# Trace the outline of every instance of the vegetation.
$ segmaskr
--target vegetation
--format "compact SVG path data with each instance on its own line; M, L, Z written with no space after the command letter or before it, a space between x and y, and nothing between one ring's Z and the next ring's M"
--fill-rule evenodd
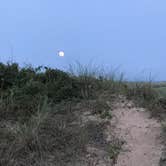
M163 95L164 92L160 90L164 87L156 87L155 83L154 83L150 81L148 82L140 82L128 83L127 89L126 93L128 98L134 100L137 105L147 108L152 114L152 116L158 117L161 119L165 118L166 110L165 111L166 101L166 96Z
M85 153L87 145L101 146L106 148L111 160L114 162L121 149L121 144L119 140L108 142L105 139L103 130L104 122L84 122L80 119L84 112L90 111L92 115L96 115L103 119L108 119L112 118L112 102L116 95L122 94L133 100L138 104L151 110L153 116L157 116L165 120L166 106L166 90L164 86L157 86L151 82L137 82L133 83L124 81L123 73L118 75L114 72L107 72L94 66L83 66L80 64L70 66L70 72L64 72L59 70L41 66L36 69L29 65L21 69L17 63L10 63L6 64L0 63L0 165L13 166L28 166L77 165L77 160L80 160ZM163 127L165 132L165 121Z
M110 98L111 94L119 93L122 86L122 79L109 78L101 74L101 72L96 72L96 68L90 69L77 63L77 68L71 68L69 73L64 72L59 70L41 66L37 68L33 68L32 66L27 66L21 69L17 63L10 63L6 64L0 63L0 143L0 165L13 166L25 166L30 165L34 166L63 165L73 165L84 155L86 145L91 144L97 146L100 144L103 147L107 145L111 147L110 143L105 140L102 128L104 124L101 122L89 122L85 123L81 122L79 116L83 114L82 110L88 110L102 118L111 118L111 107L105 100L106 98ZM114 158L117 154L116 152L112 158ZM102 94L108 94L106 95L101 97Z

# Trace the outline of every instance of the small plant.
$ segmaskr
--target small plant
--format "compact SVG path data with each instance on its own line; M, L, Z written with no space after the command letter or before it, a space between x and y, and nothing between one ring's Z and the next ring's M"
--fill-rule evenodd
M163 130L166 135L166 120L161 123L162 127Z
M99 114L101 118L104 118L102 119L106 118L110 118L111 120L112 116L112 115L111 111L112 109L110 105L111 104L109 104L103 100L96 100L94 104L93 105L93 110L92 110L94 114Z
M121 150L121 146L122 146L120 141L114 141L116 142L112 142L109 146L108 151L110 159L112 159L114 164L115 164L118 156Z
M111 119L112 117L112 113L109 111L103 111L100 116L100 117L104 119L107 118Z

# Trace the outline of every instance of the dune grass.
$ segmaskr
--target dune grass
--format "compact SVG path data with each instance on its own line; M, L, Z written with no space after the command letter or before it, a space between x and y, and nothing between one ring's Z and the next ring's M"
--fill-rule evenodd
M67 163L73 163L85 153L85 147L89 144L100 145L108 144L104 139L102 128L103 124L88 123L78 125L80 122L76 114L82 110L90 109L93 114L98 114L102 118L111 118L110 106L108 106L105 100L99 97L103 93L107 91L108 96L115 93L119 93L123 83L122 77L118 78L115 78L115 74L104 74L104 70L94 67L84 66L78 63L70 68L69 72L64 72L59 70L41 66L37 68L30 66L20 68L17 63L10 63L6 64L0 63L0 121L2 126L0 129L0 165L13 166L26 166L67 165ZM113 145L109 147L115 147Z
M85 149L88 143L103 146L105 143L108 147L108 153L110 153L110 158L115 159L120 149L119 145L116 143L110 144L105 142L102 128L103 124L90 123L84 124L80 123L79 119L82 114L82 110L90 110L92 114L98 115L102 118L112 119L112 115L111 112L112 108L111 104L112 96L125 95L140 105L152 110L154 116L164 112L165 113L164 103L165 99L164 91L164 87L155 87L152 82L137 82L133 83L125 81L124 74L115 70L110 71L94 65L81 65L78 61L75 65L70 65L68 72L60 71L60 70L42 66L35 68L28 66L22 68L21 69L17 63L10 63L6 64L0 63L0 138L0 165L13 166L38 166L67 165L67 163L73 164L85 153ZM160 95L163 96L161 101Z

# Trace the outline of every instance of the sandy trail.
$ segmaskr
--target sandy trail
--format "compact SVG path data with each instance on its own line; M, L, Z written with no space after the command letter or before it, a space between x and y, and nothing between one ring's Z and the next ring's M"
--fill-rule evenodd
M162 150L160 134L161 136L161 128L160 124L157 120L150 118L150 116L149 112L141 108L138 108L134 107L132 103L124 101L124 99L122 99L116 103L115 108L113 112L114 118L113 117L113 122L115 126L115 131L117 136L125 141L122 152L119 154L116 165L114 166L158 166Z

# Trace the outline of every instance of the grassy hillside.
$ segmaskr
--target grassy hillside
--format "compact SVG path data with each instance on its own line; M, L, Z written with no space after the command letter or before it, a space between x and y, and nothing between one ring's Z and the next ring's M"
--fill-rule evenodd
M114 73L107 74L94 68L89 68L79 64L76 68L71 67L69 73L64 72L59 70L41 66L37 68L28 66L21 69L17 63L7 64L0 63L0 165L5 166L50 166L55 165L60 166L67 165L78 165L78 161L85 161L81 158L86 154L85 149L89 144L104 149L112 162L113 164L119 152L122 142L112 137L112 140L108 142L105 138L103 127L106 125L106 119L112 118L111 112L112 106L110 102L114 100L119 94L124 95L133 100L140 105L148 108L154 116L165 115L165 87L154 87L152 83L128 83L123 80L123 75L118 76ZM86 120L85 112L90 112L91 116L96 115L101 119L97 121L90 121ZM163 97L161 102L160 98L161 94ZM86 165L84 162L82 165Z
M106 122L102 119L111 118L111 106L105 101L112 99L111 95L123 88L121 80L108 79L102 75L98 75L93 71L86 68L80 65L76 69L69 73L66 73L57 69L53 69L46 67L42 67L34 68L30 66L20 68L18 64L14 63L10 64L0 64L0 165L11 166L31 166L67 165L73 165L81 160L83 162L83 156L85 156L85 147L90 144L104 148L113 163L120 149L120 144L117 140L112 142L107 142L104 137L103 128ZM87 121L82 120L86 111L90 111L92 115L98 115L101 119L99 122Z

